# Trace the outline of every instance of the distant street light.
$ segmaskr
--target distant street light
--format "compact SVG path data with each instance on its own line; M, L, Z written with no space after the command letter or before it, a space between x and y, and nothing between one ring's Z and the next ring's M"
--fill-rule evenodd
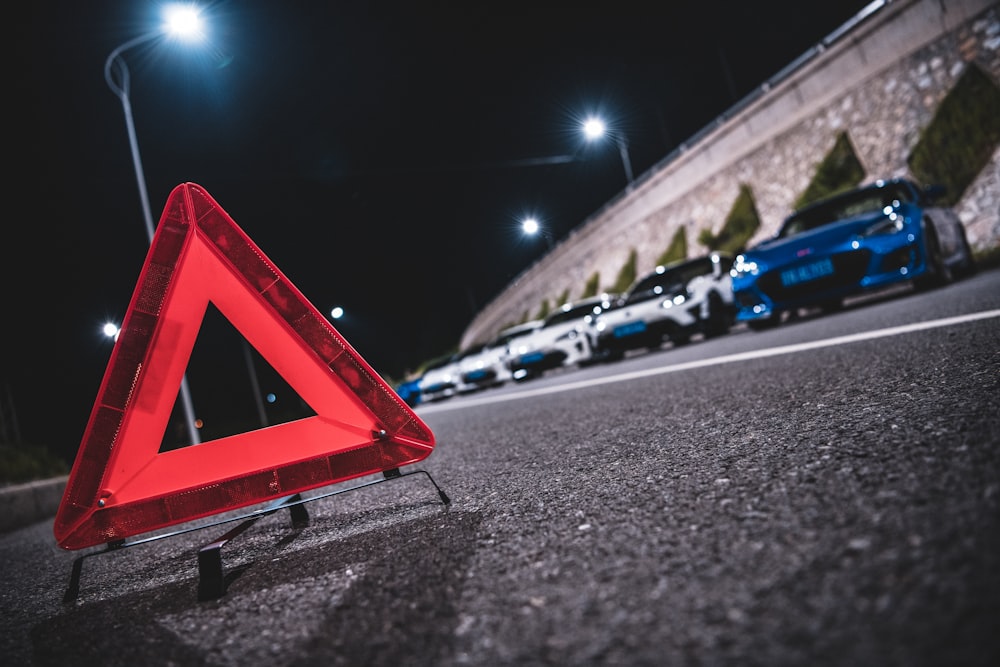
M113 50L105 60L104 75L108 86L119 98L123 107L147 234L151 244L154 237L155 231L136 136L130 101L130 77L128 68L122 56L123 52L140 44L162 37L170 35L199 38L203 36L202 27L197 8L192 5L168 5L164 10L165 24L160 28L125 42ZM186 417L189 436L194 445L201 442L194 414L193 404L185 374L181 379L180 393Z
M583 123L583 131L586 138L592 141L602 138L607 134L612 134L618 147L626 176L628 188L631 188L634 178L627 143L627 139L623 132L610 132L603 121L595 117L590 117Z
M539 234L546 240L549 250L553 250L553 242L550 233L545 229L541 225L535 217L529 216L522 221L522 230L525 235L532 236Z

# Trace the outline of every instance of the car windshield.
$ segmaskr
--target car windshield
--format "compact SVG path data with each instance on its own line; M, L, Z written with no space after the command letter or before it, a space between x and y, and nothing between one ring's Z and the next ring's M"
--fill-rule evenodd
M778 234L778 238L787 238L822 226L868 213L879 211L888 206L897 206L901 203L913 201L913 193L902 184L888 186L856 190L809 207L787 218Z
M528 334L535 330L539 326L540 322L534 322L515 327L501 332L498 336L489 346L492 347L508 344L514 339Z
M647 276L633 286L625 300L625 305L647 300L664 295L671 295L682 291L689 282L696 277L713 273L713 263L711 257L704 257L680 264L666 267L661 271L655 272Z
M425 372L440 369L452 363L455 359L455 355L447 355L431 361L426 367Z
M544 326L548 327L565 322L579 320L584 318L588 315L593 315L601 310L602 301L597 300L590 302L586 302L574 305L562 311L562 309L551 314L546 318Z

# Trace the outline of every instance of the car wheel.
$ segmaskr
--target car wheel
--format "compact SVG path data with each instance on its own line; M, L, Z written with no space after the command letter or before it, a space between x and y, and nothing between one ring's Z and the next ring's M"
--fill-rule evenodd
M752 320L747 321L747 327L754 331L761 331L777 327L781 320L780 313L774 313L768 318Z
M707 302L708 310L708 314L703 323L703 332L706 337L715 337L728 333L731 327L731 323L728 311L724 303L722 298L718 293L713 291L709 294Z
M961 242L964 256L961 273L961 277L969 277L977 273L977 267L972 249L968 241L964 225L961 229Z
M678 332L669 336L669 340L673 345L675 347L685 346L691 342L691 337L689 333L685 332Z
M824 301L818 305L823 314L830 314L842 310L844 306L843 300L839 298Z
M600 357L600 361L605 362L613 362L622 360L625 356L624 351L619 349L610 350L605 353Z
M914 285L922 290L943 286L953 281L954 277L950 268L943 259L938 238L932 222L926 221L924 229L927 271L924 275L917 278Z

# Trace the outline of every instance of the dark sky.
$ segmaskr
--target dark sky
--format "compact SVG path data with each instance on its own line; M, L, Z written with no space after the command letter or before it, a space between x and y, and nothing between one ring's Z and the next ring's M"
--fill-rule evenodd
M625 188L625 172L614 143L585 144L578 125L585 115L597 112L626 137L637 176L864 7L863 0L811 3L799 0L571 3L527 2L332 2L224 0L205 5L209 42L190 48L155 40L124 52L131 76L131 102L154 222L174 186L189 181L203 186L322 313L343 305L348 315L335 325L377 371L392 379L455 346L473 314L546 250L544 240L523 238L518 223L531 212L558 240ZM123 318L148 246L121 103L104 82L104 60L115 47L157 27L163 2L61 1L26 5L27 19L8 22L15 44L8 93L9 201L3 257L9 296L4 329L0 427L26 441L72 455L80 441L112 348L100 326ZM203 353L201 336L191 363L192 394L201 414L222 393L252 409L244 358L237 345ZM196 384L200 376L229 382L228 389Z

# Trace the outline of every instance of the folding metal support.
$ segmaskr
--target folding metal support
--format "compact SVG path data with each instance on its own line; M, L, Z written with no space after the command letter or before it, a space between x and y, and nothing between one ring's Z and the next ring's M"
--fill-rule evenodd
M221 552L222 547L242 533L261 517L257 516L245 521L215 541L201 548L198 555L199 569L199 586L198 601L204 601L221 598L225 593L226 584ZM302 527L308 524L308 517L302 503L310 502L349 491L353 491L370 485L394 480L413 474L425 474L436 489L444 505L450 505L450 499L426 471L420 470L403 473L397 468L384 471L382 479L378 479L352 487L335 491L305 500L297 496L281 501L271 512L287 506L293 511L293 526ZM300 513L298 524L295 520L297 509Z
M63 598L63 603L70 603L78 599L83 562L86 558L162 539L238 521L242 522L216 540L200 548L198 554L199 580L198 601L217 599L225 595L226 583L221 550L224 546L244 532L261 518L287 508L294 528L299 529L309 526L309 515L303 504L350 491L416 474L424 474L435 488L441 500L446 506L450 504L450 499L425 470L402 472L396 467L382 472L382 478L351 487L304 499L298 494L281 499L269 506L250 513L209 524L127 542L123 540L106 543L104 550L82 555L74 560L69 584Z
M225 581L222 561L221 550L224 545L241 534L261 518L285 507L289 507L294 528L306 527L310 521L300 495L296 494L274 504L265 512L244 521L217 540L201 548L198 553L199 578L198 601L216 599L222 596L225 590Z

